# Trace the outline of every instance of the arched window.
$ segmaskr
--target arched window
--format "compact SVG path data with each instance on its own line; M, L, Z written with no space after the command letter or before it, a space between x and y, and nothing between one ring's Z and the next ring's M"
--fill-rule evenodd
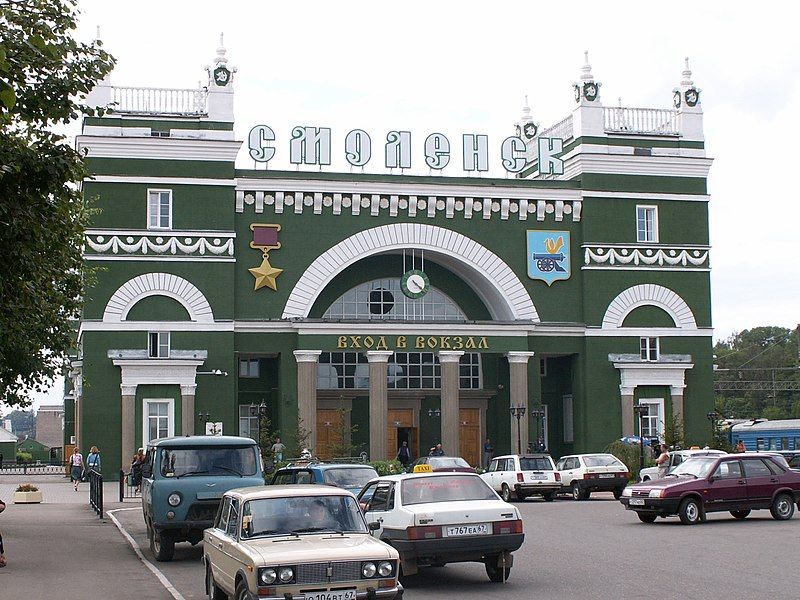
M323 315L323 319L359 319L382 320L433 321L467 321L466 315L452 299L437 289L432 287L424 296L418 299L411 299L404 295L401 289L399 277L390 279L378 279L361 284L349 290L332 303Z

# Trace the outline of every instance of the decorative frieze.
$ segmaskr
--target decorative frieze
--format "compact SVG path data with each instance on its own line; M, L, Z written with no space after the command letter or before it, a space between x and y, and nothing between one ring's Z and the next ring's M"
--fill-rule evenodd
M583 269L631 269L680 270L709 270L709 246L626 245L616 244L584 244L584 264Z
M555 200L493 197L477 197L441 195L402 195L382 193L330 193L315 191L283 191L237 190L235 207L236 213L244 213L246 207L253 207L255 214L262 214L266 211L281 214L286 212L319 214L329 212L335 215L368 213L372 216L387 214L391 217L414 217L418 215L433 218L442 216L451 219L459 215L466 219L474 218L488 220L494 217L503 220L514 218L521 220L534 219L544 221L549 217L558 223L566 218L576 222L581 220L582 200Z
M98 260L108 260L120 258L135 259L149 258L159 260L170 258L189 260L213 260L234 261L234 244L235 232L160 231L142 230L101 230L94 229L86 231L86 239L85 254L87 258Z

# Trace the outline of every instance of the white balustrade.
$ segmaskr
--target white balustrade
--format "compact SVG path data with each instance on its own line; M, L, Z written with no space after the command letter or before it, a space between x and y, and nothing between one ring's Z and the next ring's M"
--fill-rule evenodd
M203 88L195 89L125 87L112 87L112 104L114 112L121 113L163 114L188 115L202 115L206 114L207 91Z
M680 135L679 126L677 116L677 111L669 109L662 109L619 107L604 107L604 128L606 132L664 135Z

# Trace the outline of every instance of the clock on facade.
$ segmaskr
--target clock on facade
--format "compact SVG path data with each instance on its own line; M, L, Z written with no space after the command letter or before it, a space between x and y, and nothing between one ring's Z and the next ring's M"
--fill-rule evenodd
M412 269L403 274L401 281L401 287L403 294L410 298L415 299L420 298L428 292L430 287L428 276L423 271L416 269Z
M673 103L675 107L676 108L680 108L681 104L681 95L680 91L675 90L673 97Z

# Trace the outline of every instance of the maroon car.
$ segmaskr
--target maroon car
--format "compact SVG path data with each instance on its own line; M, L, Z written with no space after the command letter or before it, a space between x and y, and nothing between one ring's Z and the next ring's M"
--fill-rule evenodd
M727 455L690 458L676 468L663 479L636 484L625 488L620 501L627 509L635 511L642 522L651 523L658 517L678 515L683 524L694 524L705 520L706 513L718 511L728 511L737 519L744 519L754 509L769 509L773 517L778 520L790 519L794 515L795 503L800 502L800 473L787 468L773 456L764 454L729 454Z

